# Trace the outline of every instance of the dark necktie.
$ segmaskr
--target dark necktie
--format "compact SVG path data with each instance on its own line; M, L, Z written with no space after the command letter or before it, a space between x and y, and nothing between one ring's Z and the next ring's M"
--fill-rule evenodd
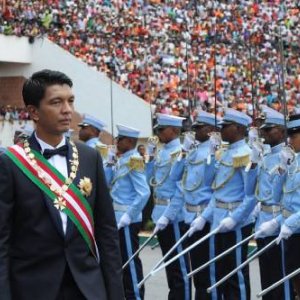
M69 146L65 145L58 148L54 149L46 149L44 150L43 155L46 159L50 159L52 156L56 155L67 156L68 151L68 147Z

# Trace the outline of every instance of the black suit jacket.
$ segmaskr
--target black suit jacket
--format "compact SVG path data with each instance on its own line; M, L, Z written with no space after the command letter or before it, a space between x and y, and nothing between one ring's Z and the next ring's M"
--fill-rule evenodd
M122 271L118 235L112 203L105 181L101 158L97 151L78 142L77 146L79 154L79 169L74 184L78 185L80 178L87 177L91 179L93 186L92 193L87 199L90 204L94 214L95 228L95 236L100 254L100 264L96 261L82 237L73 223L68 219L66 236L63 232L61 218L58 211L53 205L52 200L27 178L19 168L4 153L0 157L0 300L54 300L59 290L66 266L70 269L76 283L85 297L90 300L124 300L122 281ZM33 135L29 141L32 148L39 151L39 146ZM69 147L68 160L72 157L72 147Z

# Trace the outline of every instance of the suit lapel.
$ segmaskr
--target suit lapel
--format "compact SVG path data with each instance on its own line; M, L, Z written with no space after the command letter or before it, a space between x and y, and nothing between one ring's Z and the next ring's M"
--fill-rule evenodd
M54 207L53 202L45 193L40 190L44 201L53 222L60 235L64 238L64 235L62 225L62 221L58 210ZM41 149L39 144L34 135L34 133L29 139L29 143L31 148L36 151L41 152Z

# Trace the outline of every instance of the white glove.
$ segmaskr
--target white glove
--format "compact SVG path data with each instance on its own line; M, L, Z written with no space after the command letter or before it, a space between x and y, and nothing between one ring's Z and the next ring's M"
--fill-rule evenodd
M209 142L210 146L210 154L213 154L217 151L215 150L218 150L221 145L222 141L220 133L216 132L213 132L211 133L210 134Z
M257 217L261 209L261 202L258 202L253 210L252 214L254 218L258 218Z
M250 157L251 162L255 164L259 163L262 160L263 156L263 149L264 151L262 144L261 144L257 142L253 142Z
M194 133L190 132L186 132L184 136L183 145L182 147L185 152L186 150L186 152L190 150L195 143L195 137Z
M161 216L156 223L156 225L153 233L157 233L159 231L164 230L169 223L169 219L164 216Z
M231 217L227 217L221 221L219 225L219 232L224 232L232 230L235 226L236 225L236 221L232 218Z
M293 162L295 159L295 154L293 150L289 147L287 146L283 148L280 153L280 164L282 168L282 169L286 170Z
M120 219L120 220L118 224L118 229L120 229L124 227L129 226L131 222L131 218L130 217L127 213L124 213Z
M281 227L281 229L279 235L276 240L276 243L279 244L282 239L286 239L287 240L293 233L293 232L289 227L284 224Z
M274 233L275 233L279 226L279 224L276 219L272 219L272 220L262 223L258 229L258 230L255 234L254 238L256 239L260 237L261 236L270 236Z
M154 156L155 155L156 145L157 144L149 143L148 142L147 149L147 155L152 156Z
M201 231L204 227L206 223L206 220L201 216L199 216L195 219L194 219L190 226L190 231L188 235L189 237L193 235L196 231Z
M258 131L256 127L251 127L248 133L248 141L249 145L250 145L254 144L252 143L258 140L259 138Z
M116 148L114 147L109 147L108 156L107 162L110 164L114 164L116 161Z

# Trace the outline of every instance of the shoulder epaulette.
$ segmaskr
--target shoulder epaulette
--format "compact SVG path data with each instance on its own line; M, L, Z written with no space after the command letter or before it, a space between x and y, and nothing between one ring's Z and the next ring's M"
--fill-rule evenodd
M102 158L107 158L108 154L108 149L107 145L101 144L97 144L96 146L96 150L99 151L100 154Z
M247 153L247 154L236 156L233 157L233 167L235 168L246 167L250 162L250 154Z
M145 167L143 157L133 156L132 157L131 156L128 164L130 169L132 170L139 171L143 171Z

